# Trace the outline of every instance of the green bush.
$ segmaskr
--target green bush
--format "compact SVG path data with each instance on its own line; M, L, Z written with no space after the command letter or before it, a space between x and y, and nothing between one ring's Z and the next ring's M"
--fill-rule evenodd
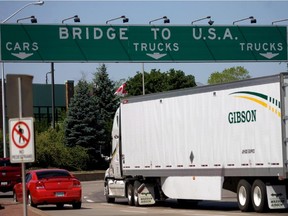
M85 170L88 159L88 156L85 149L79 146L73 147L69 147L65 146L64 141L64 132L62 126L57 125L56 129L50 128L46 131L36 134L36 160L33 166L39 167L43 168L50 167L64 168L70 170Z

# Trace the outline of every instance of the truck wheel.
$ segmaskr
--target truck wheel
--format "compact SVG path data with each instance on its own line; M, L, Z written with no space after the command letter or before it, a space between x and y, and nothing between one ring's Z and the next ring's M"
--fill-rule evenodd
M137 191L141 184L139 181L135 181L134 184L134 202L135 206L139 206L139 202L138 191Z
M107 179L104 184L104 191L107 204L108 203L114 203L115 202L115 198L111 197L109 197L109 189Z
M238 184L237 189L237 201L239 209L243 212L246 212L251 210L251 187L250 183L243 179L241 179Z
M128 186L127 191L128 203L130 206L134 206L134 188L133 184L129 183Z
M268 205L267 204L267 198L266 185L261 180L257 179L258 180L255 180L252 186L252 201L253 207L255 211L260 213L265 211L266 210Z

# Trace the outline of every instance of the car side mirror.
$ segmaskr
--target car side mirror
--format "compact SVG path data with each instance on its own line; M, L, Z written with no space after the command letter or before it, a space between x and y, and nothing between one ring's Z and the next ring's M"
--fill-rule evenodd
M107 162L110 162L112 158L113 157L106 156L102 154L101 153L101 157Z

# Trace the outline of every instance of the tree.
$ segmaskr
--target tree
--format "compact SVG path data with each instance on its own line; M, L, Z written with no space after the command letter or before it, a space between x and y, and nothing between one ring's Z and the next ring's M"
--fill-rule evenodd
M196 78L192 75L185 75L185 73L184 72L180 70L170 69L167 75L168 76L167 80L168 84L168 90L173 90L177 89L193 87L196 86L195 79Z
M115 90L114 84L109 78L105 64L103 64L98 67L96 72L92 75L94 75L93 82L94 86L94 90L93 94L95 95L96 102L99 109L99 112L103 121L104 126L103 128L104 130L101 137L101 153L105 154L109 154L109 148L111 141L111 132L113 121L114 115L117 109L119 101L117 99L114 94Z
M213 84L224 83L241 80L251 78L248 71L244 67L238 66L239 67L234 67L223 70L221 73L216 71L217 72L212 73L208 79L208 84Z
M184 71L179 70L171 69L167 72L162 73L160 70L152 69L150 73L145 72L144 74L145 86L145 94L147 94L166 91L184 88L192 87L196 86L195 79L196 78L192 75L185 75ZM134 95L134 96L143 94L142 89L142 73L138 72L137 73L134 77L128 79L127 84L127 90L129 95Z
M89 163L91 166L91 168L96 165L95 156L94 152L99 149L99 144L102 138L103 131L103 127L102 122L100 111L95 98L92 93L89 85L86 81L82 79L78 83L75 94L71 101L67 116L65 127L65 142L68 147L80 146L86 149L89 155Z

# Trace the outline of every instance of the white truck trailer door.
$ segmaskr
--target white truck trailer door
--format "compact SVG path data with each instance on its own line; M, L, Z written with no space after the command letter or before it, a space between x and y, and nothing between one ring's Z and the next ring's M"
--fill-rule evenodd
M288 78L287 74L285 74L283 75L282 84L282 89L283 89L281 97L282 97L282 101L281 108L283 114L282 115L284 120L283 123L283 140L285 143L283 144L283 148L284 168L287 169L283 172L286 172L286 176L283 177L288 178Z

